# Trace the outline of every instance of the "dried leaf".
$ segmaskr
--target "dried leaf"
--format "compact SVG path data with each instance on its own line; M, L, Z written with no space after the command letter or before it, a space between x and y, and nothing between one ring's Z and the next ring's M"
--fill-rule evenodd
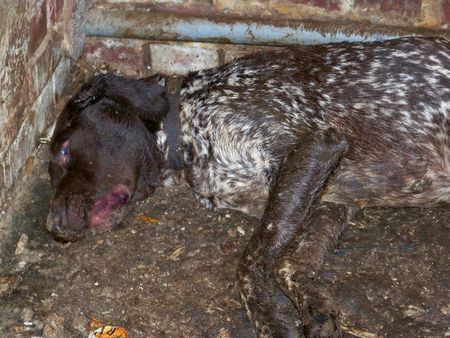
M379 336L375 334L368 332L363 331L348 327L344 325L341 325L342 328L345 332L360 338L378 338Z
M117 326L111 326L107 325L105 326L99 327L89 334L88 338L128 338L128 334L126 330L124 328Z
M17 243L15 251L15 255L19 255L23 253L25 250L25 248L28 243L29 239L27 235L23 233L20 237L19 241Z
M139 215L137 219L139 221L143 221L149 223L153 223L151 224L159 222L159 219L153 218L149 216L145 215Z
M179 256L183 254L186 248L186 246L180 246L180 247L173 251L171 255L170 254L170 259L175 260L177 260Z

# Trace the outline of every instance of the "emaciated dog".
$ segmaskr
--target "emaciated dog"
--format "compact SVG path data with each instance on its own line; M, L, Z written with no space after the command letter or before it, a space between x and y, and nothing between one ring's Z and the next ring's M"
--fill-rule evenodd
M157 187L176 182L187 183L203 204L210 208L232 208L262 219L247 247L238 266L237 284L244 305L259 337L300 337L335 337L341 335L337 309L314 279L326 251L335 242L355 208L367 206L418 207L450 206L450 45L447 40L436 38L403 38L383 42L330 44L298 47L249 55L216 68L194 72L182 78L165 78L160 75L138 80L109 75L96 76L73 96L58 119L51 144L52 158L49 169L52 182L56 189L47 224L47 229L57 237L69 240L79 238L87 230L104 231L118 224L132 204L149 196ZM296 318L282 311L280 294L296 306ZM303 328L295 326L295 319L300 319Z

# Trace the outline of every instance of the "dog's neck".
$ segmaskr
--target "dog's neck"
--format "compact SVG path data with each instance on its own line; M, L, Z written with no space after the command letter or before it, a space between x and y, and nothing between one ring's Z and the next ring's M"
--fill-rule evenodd
M163 154L164 160L163 171L165 171L164 177L172 176L184 168L184 163L181 146L180 135L180 120L179 116L180 110L180 92L183 77L179 76L170 76L165 79L165 84L166 92L169 103L169 111L162 123L162 129L157 133L158 141L158 145Z

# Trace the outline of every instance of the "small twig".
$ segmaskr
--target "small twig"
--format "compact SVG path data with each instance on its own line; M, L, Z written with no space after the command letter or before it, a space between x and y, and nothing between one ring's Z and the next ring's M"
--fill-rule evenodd
M352 328L346 326L341 324L342 329L347 333L351 334L359 338L378 338L378 335L372 333L366 332Z

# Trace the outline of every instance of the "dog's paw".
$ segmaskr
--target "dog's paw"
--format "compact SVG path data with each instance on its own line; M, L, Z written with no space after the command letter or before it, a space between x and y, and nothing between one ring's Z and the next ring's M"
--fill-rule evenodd
M307 278L305 273L296 272L291 274L282 274L286 270L278 269L278 282L285 295L287 295L294 304L297 311L297 315L303 329L304 336L308 338L331 337L341 337L342 334L339 322L339 310L326 290L323 284L313 277Z
M342 337L342 332L338 321L338 317L334 312L326 314L318 314L313 317L304 327L304 333L305 337L309 338Z
M335 337L341 337L342 333L339 321L339 311L328 294L323 287L314 283L302 283L298 285L297 298L297 308L300 314L301 319L303 323L305 337L310 338Z

